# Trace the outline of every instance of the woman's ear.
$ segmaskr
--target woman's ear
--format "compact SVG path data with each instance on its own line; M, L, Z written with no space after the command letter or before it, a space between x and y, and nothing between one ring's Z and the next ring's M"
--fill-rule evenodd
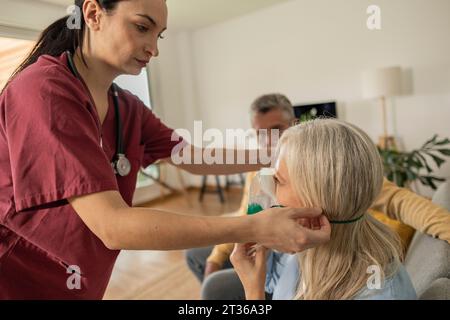
M89 28L90 29L94 31L98 31L100 28L100 21L103 14L103 10L100 6L98 2L95 0L85 0L83 4L83 8L82 8L85 21L86 24Z

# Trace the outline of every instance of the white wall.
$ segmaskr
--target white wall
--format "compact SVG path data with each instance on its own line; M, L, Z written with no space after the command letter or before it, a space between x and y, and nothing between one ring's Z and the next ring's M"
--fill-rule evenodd
M190 128L192 124L192 111L195 118L204 120L204 126L222 129L229 128L249 128L248 107L254 98L261 94L275 91L284 93L295 103L301 103L328 100L338 100L341 117L363 128L376 140L381 131L381 115L376 101L363 101L361 89L361 75L364 70L378 67L399 65L404 68L406 77L413 89L411 94L389 102L390 129L406 149L417 148L435 133L450 137L450 41L448 34L450 27L450 0L444 0L319 0L294 0L182 36L173 34L171 39L162 43L161 56L157 62L160 75L159 91L161 106L169 124ZM366 26L367 15L366 10L370 4L380 5L382 12L382 31L369 31ZM450 161L437 173L450 178ZM185 100L188 91L191 95ZM428 191L420 190L429 195Z
M23 29L36 30L40 32L53 22L67 14L65 7L36 1L37 0L1 0L0 21L0 28L5 25L9 28L15 27Z

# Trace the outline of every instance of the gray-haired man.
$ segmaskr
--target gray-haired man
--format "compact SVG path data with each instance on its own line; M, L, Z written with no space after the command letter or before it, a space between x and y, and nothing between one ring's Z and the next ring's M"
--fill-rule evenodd
M229 260L234 244L223 244L211 247L191 249L186 252L186 259L189 267L202 284L202 291L201 295L203 300L226 300L245 299L244 291L242 285ZM280 135L285 130L289 128L295 120L294 110L292 105L288 98L281 94L267 94L256 99L252 104L250 109L252 126L261 136L263 132L268 133L266 137L260 137L259 141L269 139L265 143L271 144L272 130L278 130ZM247 214L248 196L248 190L252 179L256 173L247 174L243 197L239 211L241 215Z

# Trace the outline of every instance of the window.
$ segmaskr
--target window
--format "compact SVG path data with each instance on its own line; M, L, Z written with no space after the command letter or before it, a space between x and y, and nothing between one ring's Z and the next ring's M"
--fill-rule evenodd
M6 84L9 78L15 70L26 57L29 54L35 43L34 41L13 39L11 38L4 38L0 37L0 92Z
M118 77L115 81L118 85L124 89L128 90L139 97L147 107L151 108L151 103L149 85L149 80L147 69L143 69L140 75L136 76L129 76L127 75ZM148 186L154 183L154 182L149 176L153 177L158 180L159 175L159 171L157 166L151 165L150 166L141 170L138 175L137 188Z

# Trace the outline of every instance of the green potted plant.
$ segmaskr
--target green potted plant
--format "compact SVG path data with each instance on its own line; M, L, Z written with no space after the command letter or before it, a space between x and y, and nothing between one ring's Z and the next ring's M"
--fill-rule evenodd
M383 160L385 173L386 178L401 187L410 187L412 182L419 181L422 185L430 187L434 190L437 188L436 183L445 181L446 179L432 175L433 171L430 165L433 161L439 169L446 161L445 157L450 156L450 149L445 147L450 144L450 140L446 138L440 140L436 134L431 139L426 142L421 148L410 152L405 152L389 149L378 149Z

